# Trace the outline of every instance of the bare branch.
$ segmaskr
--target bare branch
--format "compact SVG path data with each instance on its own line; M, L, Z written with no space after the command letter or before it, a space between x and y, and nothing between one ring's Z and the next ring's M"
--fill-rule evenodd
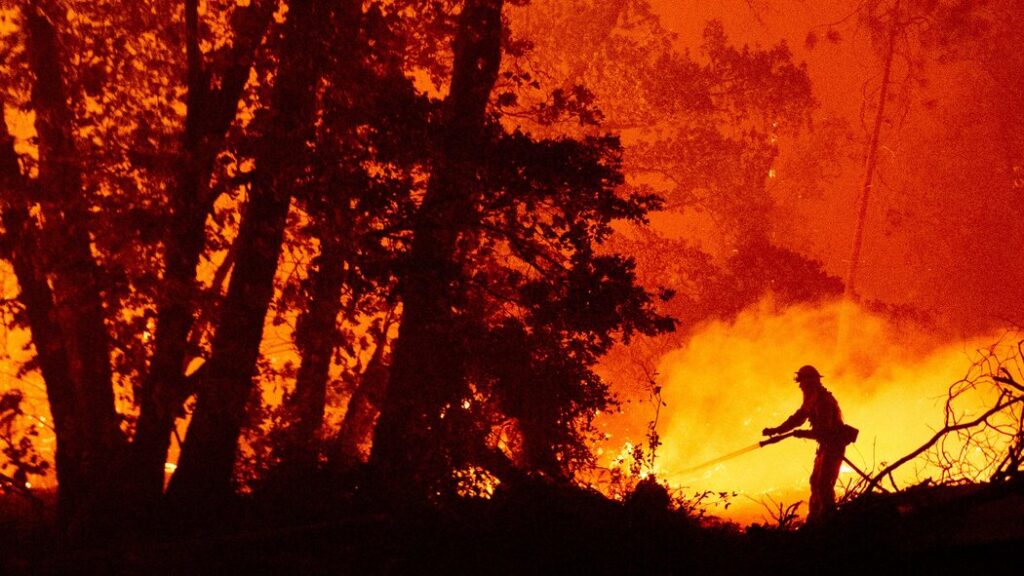
M901 458L875 475L864 491L869 492L875 488L881 480L906 463L914 459L931 448L951 433L972 428L987 421L991 416L1011 406L1024 402L1024 397L1018 397L1008 401L998 403L974 420L945 427L938 431L925 443L915 450Z

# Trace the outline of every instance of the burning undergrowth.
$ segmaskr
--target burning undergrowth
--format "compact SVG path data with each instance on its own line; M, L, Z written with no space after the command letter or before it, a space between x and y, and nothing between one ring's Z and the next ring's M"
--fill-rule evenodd
M823 382L839 401L845 420L862 430L858 441L847 448L846 456L856 468L844 463L837 493L864 487L863 473L880 471L916 449L954 419L963 423L982 413L1000 392L992 387L978 386L962 390L952 409L946 405L953 383L975 382L984 370L998 374L997 358L1021 359L1012 334L980 336L967 339L945 339L913 322L847 302L779 308L768 300L728 321L712 321L696 329L686 345L662 356L655 381L660 407L654 436L648 428L652 413L638 397L628 410L598 418L607 442L599 449L604 465L643 477L652 473L684 495L717 495L714 513L743 524L765 520L776 521L794 504L806 501L815 448L814 441L793 439L694 470L701 464L757 444L762 428L777 425L800 406L801 394L793 379L794 370L807 363L816 366L824 376ZM1013 434L972 447L969 454L953 436L939 446L944 452L929 449L898 467L885 480L887 487L903 487L930 479L947 482L954 467L977 469L983 464L963 464L1013 440ZM653 459L649 448L652 437L657 448ZM1009 413L1004 424L1011 425L1015 413ZM802 504L795 509L802 515L807 509Z

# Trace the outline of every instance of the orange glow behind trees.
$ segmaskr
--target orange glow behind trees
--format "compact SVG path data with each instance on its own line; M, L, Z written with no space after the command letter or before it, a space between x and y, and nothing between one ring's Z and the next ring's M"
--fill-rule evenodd
M34 443L62 474L61 515L69 526L104 503L112 517L146 518L170 477L175 505L196 509L233 491L304 482L328 468L348 478L366 465L390 494L430 499L446 491L464 494L534 475L616 491L610 478L630 465L687 493L735 493L725 516L748 523L766 514L762 503L805 500L814 444L794 438L688 475L681 470L752 444L800 403L792 372L805 363L817 365L860 439L846 454L862 470L873 472L918 446L941 423L947 392L985 348L1024 322L1024 115L1020 89L1023 21L1011 0L966 5L900 0L870 6L920 15L930 27L896 30L847 1L770 6L739 0L710 5L659 0L455 1L396 0L384 2L156 0L149 2L0 2L2 138L0 391L24 390L23 410L43 431ZM903 485L950 472L935 458L906 465L893 478ZM858 302L837 300L851 286L856 269ZM53 486L54 476L36 476L32 486ZM970 412L992 400L982 390Z

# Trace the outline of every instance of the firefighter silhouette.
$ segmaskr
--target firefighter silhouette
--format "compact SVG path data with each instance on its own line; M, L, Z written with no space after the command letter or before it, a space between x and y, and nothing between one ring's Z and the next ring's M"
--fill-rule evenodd
M807 522L814 523L829 515L835 508L835 486L845 454L845 446L856 439L857 430L843 423L841 411L837 400L821 383L822 376L815 367L806 364L797 371L795 379L803 394L803 400L799 409L777 427L763 429L762 434L772 436L790 431L809 420L812 429L795 431L794 436L814 439L819 443L810 480L811 489Z

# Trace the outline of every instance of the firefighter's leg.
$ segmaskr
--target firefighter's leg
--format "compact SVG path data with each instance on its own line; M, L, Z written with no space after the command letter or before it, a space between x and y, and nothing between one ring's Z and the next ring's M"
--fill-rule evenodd
M815 471L813 475L812 498L814 505L814 514L816 519L826 516L835 509L835 485L838 478L845 450L845 446L820 446L815 461Z
M821 493L822 479L823 450L820 447L816 454L812 473L810 479L810 485L811 491L808 506L808 513L807 522L812 523L821 518L824 511L823 504L823 494Z

